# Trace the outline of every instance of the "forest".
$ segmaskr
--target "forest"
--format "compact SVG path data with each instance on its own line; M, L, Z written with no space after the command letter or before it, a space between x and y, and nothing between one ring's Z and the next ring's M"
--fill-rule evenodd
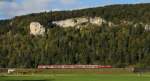
M111 65L114 67L149 67L150 63L150 31L145 30L144 26L140 24L141 23L150 24L150 4L123 4L121 5L112 5L101 7L90 8L77 10L67 11L55 11L36 13L21 16L17 16L11 19L4 20L0 20L0 68L36 68L40 64L90 64L107 65ZM106 23L101 26L89 25L81 30L82 29L72 28L64 28L56 26L53 26L51 22L53 21L67 19L67 18L84 17L82 16L94 17L99 16L118 25L110 28ZM34 36L29 34L29 28L30 22L34 21L38 21L46 27L47 31L45 36ZM134 24L122 24L121 21L129 21ZM134 23L137 23L138 23L135 28Z

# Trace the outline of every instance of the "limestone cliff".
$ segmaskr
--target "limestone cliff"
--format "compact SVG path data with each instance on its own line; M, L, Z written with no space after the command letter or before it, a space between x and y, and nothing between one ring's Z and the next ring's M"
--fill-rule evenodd
M107 23L107 21L100 17L92 17L94 18L90 17L78 17L76 18L72 18L64 20L57 21L53 21L52 23L58 25L58 26L66 28L67 27L80 27L82 24L82 26L87 24L91 24L100 26L104 23Z
M31 22L30 25L30 34L35 35L44 35L45 33L45 28L38 22Z

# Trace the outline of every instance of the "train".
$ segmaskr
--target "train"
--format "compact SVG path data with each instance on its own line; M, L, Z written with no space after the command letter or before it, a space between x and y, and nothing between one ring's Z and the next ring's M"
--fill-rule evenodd
M112 68L112 66L110 65L38 65L38 69L92 69L105 68Z

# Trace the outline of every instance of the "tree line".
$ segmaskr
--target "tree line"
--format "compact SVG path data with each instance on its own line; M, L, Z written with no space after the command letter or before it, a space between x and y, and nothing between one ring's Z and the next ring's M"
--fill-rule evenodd
M5 35L1 35L0 40L0 67L16 67L21 68L26 67L31 68L31 67L35 68L40 64L90 64L111 65L115 67L116 67L137 66L147 66L150 64L149 59L150 61L150 46L149 42L150 40L150 36L149 32L145 31L142 26L134 27L130 26L126 27L109 27L105 25L101 27L95 27L91 26L82 29L82 30L74 28L65 28L57 27L49 29L46 36L43 37L39 36L35 36L19 34L14 34L14 33L10 31Z

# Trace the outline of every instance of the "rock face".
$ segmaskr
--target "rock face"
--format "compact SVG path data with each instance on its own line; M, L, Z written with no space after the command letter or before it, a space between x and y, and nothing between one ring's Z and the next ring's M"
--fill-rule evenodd
M104 23L106 23L106 21L100 17L93 17L95 18L89 17L81 17L79 18L75 18L65 19L67 20L56 21L52 22L52 23L57 25L61 27L77 27L75 26L79 27L81 24L82 26L88 24L92 24L100 26Z
M38 22L31 22L30 25L30 34L35 35L44 35L45 33L45 28Z
M95 18L90 18L90 23L92 24L101 26L103 23L107 23L105 20L100 17L93 17Z

